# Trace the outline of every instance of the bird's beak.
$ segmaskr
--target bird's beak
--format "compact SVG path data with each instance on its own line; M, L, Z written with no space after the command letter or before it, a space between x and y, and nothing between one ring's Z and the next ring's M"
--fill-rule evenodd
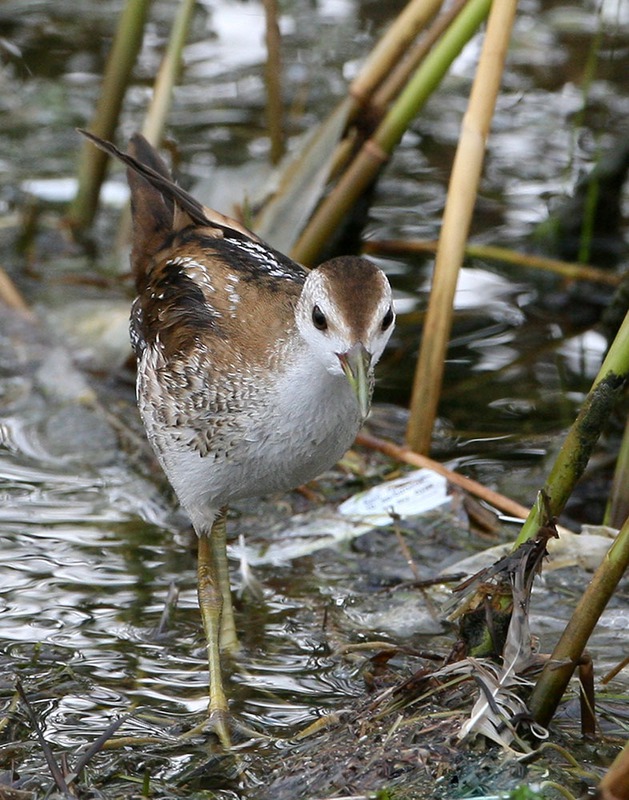
M370 378L369 373L371 362L371 355L361 343L357 343L344 353L337 354L344 373L357 399L362 418L366 418L369 411L371 396Z

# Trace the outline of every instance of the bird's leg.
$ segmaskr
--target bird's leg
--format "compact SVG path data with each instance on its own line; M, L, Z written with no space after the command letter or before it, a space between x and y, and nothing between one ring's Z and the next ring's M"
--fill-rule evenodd
M219 586L222 598L222 613L220 621L220 649L231 654L235 653L239 648L235 625L226 548L226 521L227 507L222 507L212 526L210 537L213 561L216 566Z
M209 690L210 699L209 706L210 722L222 745L226 748L231 747L231 742L228 725L229 708L223 686L220 659L220 635L223 600L217 566L213 557L212 531L208 534L202 532L198 538L198 599L206 638L210 681Z

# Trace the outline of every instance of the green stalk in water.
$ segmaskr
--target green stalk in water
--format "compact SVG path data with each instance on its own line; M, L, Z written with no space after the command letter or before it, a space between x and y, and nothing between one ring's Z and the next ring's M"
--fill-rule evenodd
M583 595L550 658L546 664L530 698L529 707L536 721L543 725L548 725L557 707L598 620L615 590L618 583L629 566L629 518L625 523Z
M108 59L96 113L89 126L90 130L100 137L109 140L113 138L124 97L142 40L145 23L151 0L127 0L124 10L119 20L113 44ZM70 208L68 219L71 228L78 233L85 230L91 224L97 207L100 190L107 166L107 156L104 152L96 150L86 142L81 151L78 173L78 192Z
M543 493L548 497L550 513L555 517L560 514L585 468L595 445L618 399L629 374L629 317L628 313L603 363L588 395L559 452L549 476L516 540L516 547L536 534L543 521L544 509L541 498Z

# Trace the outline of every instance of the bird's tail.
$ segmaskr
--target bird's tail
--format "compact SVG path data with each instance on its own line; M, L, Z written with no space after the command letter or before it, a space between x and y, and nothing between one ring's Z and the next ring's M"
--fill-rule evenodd
M79 129L80 133L85 136L98 147L127 165L127 176L131 191L131 203L133 226L133 242L131 256L131 263L138 290L142 289L147 269L150 269L151 256L160 249L168 235L189 225L214 226L202 205L173 181L168 167L153 146L139 133L134 134L130 141L129 152L125 153L111 143L87 131Z

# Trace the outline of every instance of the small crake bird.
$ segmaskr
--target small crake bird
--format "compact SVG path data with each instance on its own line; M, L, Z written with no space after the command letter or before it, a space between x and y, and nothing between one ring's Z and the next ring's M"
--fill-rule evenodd
M228 706L222 683L220 652L237 650L226 553L226 506L239 499L294 489L332 466L352 443L370 408L374 370L391 334L395 321L390 284L382 271L369 261L358 257L336 257L309 271L267 245L239 223L203 206L173 182L168 169L154 148L139 134L132 137L129 154L85 131L80 131L95 144L127 165L132 199L133 237L131 261L138 294L131 309L131 341L137 357L137 401L149 440L198 536L198 596L207 642L210 677L209 721L224 746L230 746Z

